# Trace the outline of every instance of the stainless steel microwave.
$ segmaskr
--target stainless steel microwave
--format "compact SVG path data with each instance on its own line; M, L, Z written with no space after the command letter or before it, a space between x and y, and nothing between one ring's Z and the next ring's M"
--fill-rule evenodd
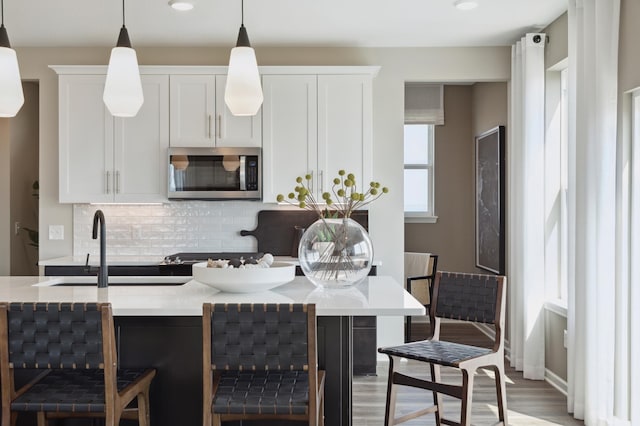
M222 147L224 148L168 148L168 199L177 199L224 200L222 199L261 200L262 178L261 148Z

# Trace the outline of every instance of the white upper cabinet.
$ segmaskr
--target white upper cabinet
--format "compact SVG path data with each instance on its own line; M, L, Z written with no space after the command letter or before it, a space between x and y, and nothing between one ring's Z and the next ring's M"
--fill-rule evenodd
M226 81L226 75L206 75L187 74L183 75L170 75L170 146L175 147L261 147L261 110L255 116L247 117L239 117L233 116L224 103L224 93Z
M115 119L114 151L115 189L114 200L120 202L167 202L167 151L169 144L169 75L142 75L142 81L144 104L135 118Z
M296 185L295 180L297 176L302 176L317 169L317 75L265 75L262 80L264 93L263 116L263 202L275 202L279 192L286 196Z
M105 75L60 75L59 81L59 202L113 202L111 173L113 170L113 127L114 119L109 113L102 100L105 82Z
M294 189L296 176L312 175L312 190L317 200L322 201L321 192L330 191L333 178L338 177L338 170L342 169L355 175L359 188L366 189L371 179L372 157L372 74L340 75L263 75L265 101L263 107L263 202L275 202L278 192L285 195Z
M105 79L105 75L59 75L59 199L61 203L155 202L166 201L166 151L168 147L168 75L141 75L145 102L135 118L115 118L109 114L102 100Z
M333 180L341 169L354 174L359 192L364 192L370 184L372 177L372 81L370 76L358 75L319 75L318 80L318 167L320 185L319 192L329 191Z
M170 75L170 146L175 147L213 147L215 143L215 122L216 118L215 109L215 96L216 84L214 75Z
M262 109L259 110L255 116L234 116L227 107L224 101L224 97L226 82L226 75L216 75L216 110L217 114L216 133L216 147L262 147L262 135L261 131L262 127Z
M102 101L106 72L106 66L50 66L59 74L59 199L61 203L167 202L167 147L262 147L262 163L263 202L274 203L278 193L287 194L294 189L296 177L311 173L314 196L320 201L322 191L331 191L332 181L340 169L355 174L359 190L365 191L372 177L372 81L379 67L323 67L303 66L261 67L264 96L264 103L257 115L249 117L233 116L224 103L226 67L189 66L140 66L145 102L135 118L113 118Z

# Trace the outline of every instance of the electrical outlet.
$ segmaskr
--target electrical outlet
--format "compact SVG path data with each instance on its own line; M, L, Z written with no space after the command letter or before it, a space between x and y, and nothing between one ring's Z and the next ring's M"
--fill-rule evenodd
M15 222L14 227L14 229L15 235L19 235L19 232L21 228L21 226L20 222Z
M49 225L49 240L63 240L64 238L64 225Z
M563 342L564 348L567 348L567 330L564 330L563 333Z

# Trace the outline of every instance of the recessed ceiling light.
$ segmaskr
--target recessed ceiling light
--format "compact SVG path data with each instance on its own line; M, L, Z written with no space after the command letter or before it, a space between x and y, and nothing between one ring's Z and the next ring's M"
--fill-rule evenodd
M474 0L458 0L454 2L455 7L459 10L470 10L474 9L478 6L478 2Z
M169 4L173 9L181 11L185 11L192 10L194 7L193 1L189 0L169 0Z

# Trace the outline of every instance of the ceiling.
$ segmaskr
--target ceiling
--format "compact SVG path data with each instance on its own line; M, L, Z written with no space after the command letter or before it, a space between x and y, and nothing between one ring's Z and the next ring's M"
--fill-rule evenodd
M478 0L479 5L475 10L461 11L453 6L454 0L246 0L244 21L253 47L308 46L337 47L349 46L366 47L482 46L509 46L527 32L539 31L568 9L563 0ZM115 46L122 19L122 1L116 0L4 0L5 24L13 47L42 46ZM195 8L188 12L180 12L168 7L168 0L127 0L126 5L126 24L134 48L145 46L234 46L240 22L240 0L195 0Z

